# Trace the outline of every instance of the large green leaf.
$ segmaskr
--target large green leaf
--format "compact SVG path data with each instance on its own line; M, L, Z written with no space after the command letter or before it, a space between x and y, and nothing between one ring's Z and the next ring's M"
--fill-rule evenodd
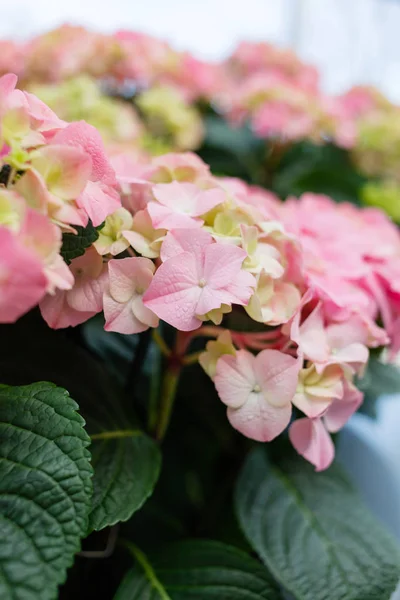
M288 460L280 466L273 466L267 459L264 448L256 448L246 462L237 484L236 499L237 514L246 537L273 574L298 600L388 600L400 576L400 553L395 543L376 521L364 506L337 465L333 465L328 471L316 474L302 458Z
M41 320L37 320L34 315L29 315L16 324L0 327L3 343L0 347L0 380L12 384L22 384L40 380L49 380L66 388L79 402L81 411L87 423L87 430L93 437L91 450L95 469L93 481L93 511L90 517L90 530L104 527L129 518L143 503L151 493L156 482L160 468L160 454L157 445L141 431L136 418L129 406L130 398L126 399L120 388L109 375L101 362L66 336L64 332L50 330Z
M282 598L267 570L256 561L245 553L227 545L209 541L187 541L168 546L151 564L139 550L132 546L134 556L138 562L137 566L128 572L115 596L114 600L277 600Z
M90 518L90 528L98 530L121 521L126 521L139 509L151 494L158 479L161 463L161 456L158 448L154 441L140 431L124 429L119 432L112 431L100 433L94 437L92 447L93 465L95 472L93 498L93 506Z
M49 600L57 597L57 586L65 580L66 570L72 564L74 555L80 548L80 539L86 534L92 492L90 454L87 447L91 441L84 429L84 421L77 411L78 406L69 396L67 392L48 383L39 383L22 387L1 387L0 392L0 518L1 528L0 551L0 597L4 600Z

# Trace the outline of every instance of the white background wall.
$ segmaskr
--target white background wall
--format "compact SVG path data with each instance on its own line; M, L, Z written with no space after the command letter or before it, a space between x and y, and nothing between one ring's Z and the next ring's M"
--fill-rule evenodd
M394 99L400 102L400 0L65 0L0 0L0 37L24 38L67 21L81 24L103 31L110 31L120 28L137 29L166 38L180 48L186 48L206 58L217 58L225 56L239 39L267 39L285 46L293 46L306 59L318 65L322 69L324 86L329 91L340 91L355 83L372 83L377 85Z

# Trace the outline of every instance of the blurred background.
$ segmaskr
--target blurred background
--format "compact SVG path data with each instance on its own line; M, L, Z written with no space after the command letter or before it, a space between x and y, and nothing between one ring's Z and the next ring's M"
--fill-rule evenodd
M2 38L24 39L66 22L83 25L104 32L111 32L119 28L138 30L166 39L179 49L187 49L206 59L218 59L227 55L241 39L271 41L281 46L293 48L304 60L315 64L321 70L323 87L328 93L340 93L355 84L366 83L376 85L393 101L400 102L400 45L397 40L400 24L400 1L394 0L177 0L71 0L63 3L52 0L15 0L11 3L0 0L1 11L0 34Z

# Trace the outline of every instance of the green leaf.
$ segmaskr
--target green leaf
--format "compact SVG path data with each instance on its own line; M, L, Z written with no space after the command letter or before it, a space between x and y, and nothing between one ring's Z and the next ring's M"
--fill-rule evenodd
M247 539L276 578L298 600L388 600L400 577L400 552L393 540L381 527L365 507L337 465L322 473L315 473L312 467L299 457L274 467L267 459L264 448L255 448L247 460L237 483L236 498L237 515Z
M85 250L97 240L99 236L99 230L103 227L104 223L96 227L93 226L90 219L86 227L74 226L78 234L70 233L63 233L61 253L64 260L67 264L71 263L72 259L76 258L84 254Z
M161 455L156 443L141 431L122 430L99 433L92 436L93 443L92 447L93 465L95 471L92 510L90 517L90 528L98 530L121 521L126 521L140 508L151 494L158 479L161 463Z
M121 389L108 374L105 366L84 349L67 337L65 331L51 331L43 321L31 313L15 324L0 326L0 332L3 342L0 346L0 378L7 383L17 385L39 380L49 380L66 388L79 403L81 412L86 421L89 434L95 434L91 449L95 468L93 483L93 512L90 516L90 529L98 529L129 518L143 503L151 493L156 482L160 468L160 454L155 442L139 431L138 421L130 408L131 399L126 399Z
M285 199L291 195L298 196L305 192L324 193L339 201L349 201L353 203L359 203L360 192L365 180L354 168L350 161L348 152L333 145L329 144L318 146L309 142L303 142L292 146L283 158L278 170L273 179L273 189L281 198Z
M224 119L217 115L213 114L206 116L204 120L205 130L205 138L202 146L197 152L203 160L209 164L213 173L220 175L239 177L254 183L263 183L263 170L266 152L266 142L256 137L248 124L237 127L233 127Z
M163 552L150 563L141 551L133 545L128 544L137 562L137 566L128 572L115 596L114 600L278 600L282 597L266 569L245 553L225 544L208 541L186 541L166 547Z
M364 401L359 411L372 417L376 417L376 402L381 396L388 395L400 394L400 370L395 364L386 364L380 361L378 357L371 355L367 367L366 371L362 379L357 382L357 386L364 392Z
M4 600L50 600L57 597L57 586L65 580L67 568L72 564L74 555L80 548L80 539L86 534L92 489L89 446L90 440L84 429L84 419L76 412L78 407L65 390L56 387L48 383L38 383L33 385L21 387L6 387L0 389L0 513L1 530L0 549L0 597Z

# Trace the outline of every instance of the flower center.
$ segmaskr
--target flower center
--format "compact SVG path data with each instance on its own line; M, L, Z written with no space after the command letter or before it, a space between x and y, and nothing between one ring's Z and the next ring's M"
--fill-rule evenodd
M260 393L261 391L260 385L259 384L255 384L253 388L253 392L256 393Z
M206 286L206 282L204 278L201 278L199 281L198 285L200 288L204 288Z

